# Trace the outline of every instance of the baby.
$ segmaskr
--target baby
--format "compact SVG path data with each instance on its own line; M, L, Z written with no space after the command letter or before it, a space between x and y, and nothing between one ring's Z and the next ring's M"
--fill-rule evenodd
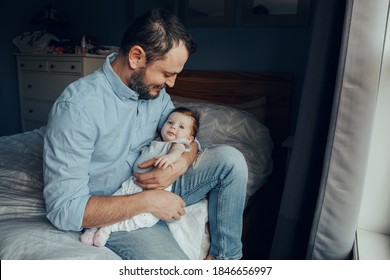
M161 130L161 136L162 140L158 140L152 141L151 145L142 149L140 157L136 161L135 166L152 158L157 158L155 166L164 169L170 166L178 160L184 152L188 152L191 148L190 143L194 140L199 128L199 118L191 111L184 107L178 107L171 112ZM150 213L143 213L126 220L107 226L99 228L91 228L86 230L80 237L81 242L91 245L99 246L104 246L112 232L121 231L131 231L139 228L150 227L157 223L159 219ZM135 185L133 176L124 182L121 186L113 195L124 195L133 194L142 191L142 187ZM164 190L171 191L171 185ZM138 172L144 172L148 169L143 169Z

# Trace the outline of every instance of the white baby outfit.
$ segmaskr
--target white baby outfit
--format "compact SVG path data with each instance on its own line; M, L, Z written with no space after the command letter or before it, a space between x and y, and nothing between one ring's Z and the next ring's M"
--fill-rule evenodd
M88 229L81 235L80 240L84 243L97 246L104 246L111 232L122 231L130 231L146 227L150 227L157 223L159 219L150 213L142 213L131 218L108 226L97 229L96 228ZM159 140L152 141L151 145L143 148L140 156L134 164L134 170L138 172L145 172L151 169L139 169L137 165L155 157L159 157L168 153L173 143L181 143L185 145L185 151L188 152L191 148L188 139L180 138L170 141L157 141ZM134 194L142 191L143 189L134 183L135 177L131 177L123 182L120 188L113 194L113 196ZM164 190L171 191L172 186L169 186Z

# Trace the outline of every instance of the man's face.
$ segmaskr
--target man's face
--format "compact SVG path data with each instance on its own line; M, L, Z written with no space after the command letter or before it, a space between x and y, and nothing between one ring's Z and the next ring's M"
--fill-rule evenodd
M136 92L139 94L139 99L150 100L150 99L154 99L158 97L160 92L166 86L163 84L159 85L155 85L147 84L145 81L145 77L146 69L148 69L144 67L137 70L136 71L132 76L130 80L131 88Z
M181 44L171 49L163 60L158 60L151 64L136 70L131 77L129 82L132 89L138 93L140 99L145 99L147 100L157 98L161 90L167 86L169 87L173 87L178 73L182 71L184 65L188 58L188 52L184 45Z

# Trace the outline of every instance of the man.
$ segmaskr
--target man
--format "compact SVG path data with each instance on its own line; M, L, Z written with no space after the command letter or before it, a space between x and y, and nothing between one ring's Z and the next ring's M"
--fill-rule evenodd
M50 115L44 142L44 194L48 218L58 229L78 231L83 229L108 225L130 218L141 213L150 212L161 220L178 219L185 214L184 206L195 203L207 196L209 200L209 216L211 245L208 258L223 259L238 259L242 257L241 246L242 217L247 179L247 167L242 154L232 147L222 146L209 149L192 165L197 155L197 145L169 169L162 170L158 168L145 173L134 173L138 185L146 190L140 193L124 196L111 196L133 172L133 165L142 148L150 143L174 107L164 87L174 87L176 77L183 69L189 55L197 49L189 33L172 13L156 9L134 21L122 38L120 53L108 56L103 66L92 74L73 83L66 88L54 105ZM155 226L130 232L116 232L111 235L106 245L124 259L187 259L164 223L160 221ZM142 169L155 164L153 159L140 165ZM162 190L172 183L172 193Z

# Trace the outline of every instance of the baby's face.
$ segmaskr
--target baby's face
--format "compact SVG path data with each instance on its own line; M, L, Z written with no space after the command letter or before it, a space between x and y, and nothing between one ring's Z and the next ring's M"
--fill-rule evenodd
M192 136L193 118L178 112L173 112L169 117L162 128L161 135L164 141L168 141L173 140L180 138L185 138L191 141L195 138Z

